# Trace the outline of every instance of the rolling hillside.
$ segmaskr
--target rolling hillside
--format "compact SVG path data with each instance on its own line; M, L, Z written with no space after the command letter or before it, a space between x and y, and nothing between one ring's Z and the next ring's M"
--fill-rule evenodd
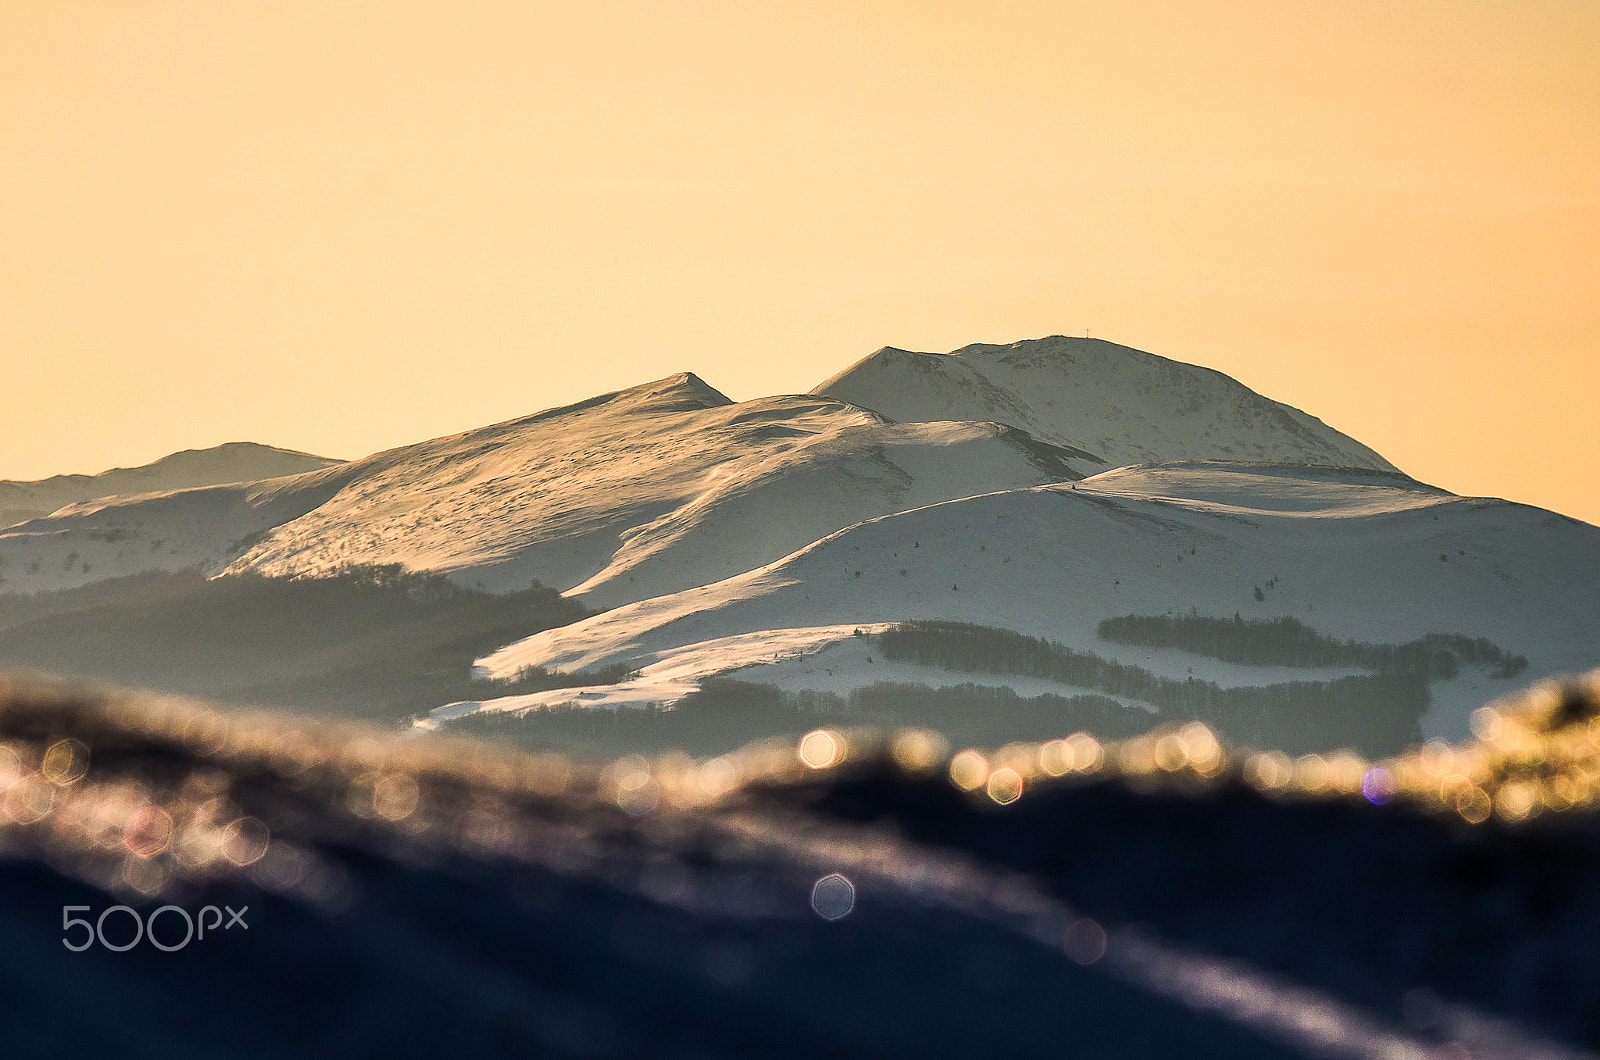
M930 667L889 669L868 635L910 620L951 620L1005 629L1090 651L1181 681L1194 677L1226 687L1271 684L1296 676L1287 668L1227 663L1175 649L1108 644L1097 637L1099 622L1116 616L1178 614L1265 619L1289 615L1330 638L1400 644L1437 632L1483 638L1530 661L1529 677L1580 670L1592 662L1600 615L1600 529L1527 506L1456 496L1386 472L1195 462L1125 468L1076 483L990 493L909 511L854 526L770 565L721 582L630 605L528 638L480 660L485 676L505 678L528 666L567 671L616 666L640 672L634 681L592 690L597 703L672 701L713 675L842 693L884 680L1013 685L1006 674L942 674ZM1434 685L1423 734L1456 738L1465 733L1468 712L1500 689L1487 673L1470 667ZM517 709L571 700L571 692L552 692L436 711L440 721L478 709ZM1358 671L1324 668L1299 675L1327 679Z

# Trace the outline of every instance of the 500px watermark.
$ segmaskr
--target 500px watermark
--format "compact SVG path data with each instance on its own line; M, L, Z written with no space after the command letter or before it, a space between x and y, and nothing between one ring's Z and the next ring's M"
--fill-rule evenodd
M205 939L208 930L214 935L220 929L226 931L236 926L249 930L244 918L248 905L236 910L229 906L204 905L195 917L179 906L164 905L152 910L146 918L128 905L109 906L93 921L71 915L92 910L86 905L63 906L63 946L74 952L84 952L97 942L105 949L117 952L129 951L144 940L163 952L174 952L184 949L192 941ZM126 941L109 941L104 930L109 916L115 913L125 914L132 923L132 938ZM156 926L163 914L169 914L162 929L166 940L157 937ZM83 928L79 943L71 938L74 928ZM178 928L174 916L182 923L182 938L175 938ZM229 919L223 921L224 909Z

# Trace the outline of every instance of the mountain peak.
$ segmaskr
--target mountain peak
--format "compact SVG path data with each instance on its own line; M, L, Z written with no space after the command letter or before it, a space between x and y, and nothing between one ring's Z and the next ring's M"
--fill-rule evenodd
M1118 359L1147 364L1169 364L1200 371L1212 371L1201 366L1188 364L1101 338L1057 334L1005 344L975 343L951 352L948 356L978 361L996 362L1019 366L1033 364L1091 364Z
M686 411L730 405L733 401L691 371L681 371L665 377L616 392L615 398L639 403L659 411Z
M916 353L886 346L811 391L868 408L897 421L992 420L1021 428L1043 441L1099 455L1110 465L1194 459L1325 465L1397 470L1376 452L1299 410L1264 397L1222 373L1097 338L1056 335L1003 345L973 344L945 354Z
M260 476L254 473L254 466L262 463L294 466L298 472L303 464L307 470L343 462L339 459L247 441L229 441L210 448L181 450L161 458L142 468L118 468L100 474L107 475L117 472L187 467L209 467L226 468L230 473L239 474L241 464L248 468L242 481Z
M491 431L524 426L602 408L614 411L683 412L726 406L734 402L691 372L683 371L655 380L599 395L566 405L551 408L486 428Z

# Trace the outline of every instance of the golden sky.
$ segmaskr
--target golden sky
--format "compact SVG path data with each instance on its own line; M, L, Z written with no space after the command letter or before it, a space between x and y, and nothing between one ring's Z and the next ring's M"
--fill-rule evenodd
M240 438L345 457L500 420L687 369L736 398L806 389L884 344L930 351L1064 333L1094 335L1221 370L1360 439L1415 476L1461 493L1510 497L1600 523L1600 75L1600 4L1592 0L1174 0L1121 3L1056 0L314 1L0 0L0 479L102 469Z

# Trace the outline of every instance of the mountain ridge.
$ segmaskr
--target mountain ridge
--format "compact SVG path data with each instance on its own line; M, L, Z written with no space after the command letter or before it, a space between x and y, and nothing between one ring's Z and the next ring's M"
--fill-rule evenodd
M534 579L605 606L679 589L758 566L863 518L989 489L1079 478L1093 467L1083 454L1050 446L1006 425L977 423L892 424L873 411L813 395L782 395L736 403L687 372L516 419L393 449L291 479L144 498L81 504L0 535L0 586L28 590L68 587L113 574L199 565L209 573L253 571L280 576L326 573L352 565L400 564L417 571L435 570L494 591L522 590Z
M230 442L209 448L182 450L137 467L109 469L95 474L61 474L33 481L0 480L0 526L8 526L54 512L68 505L119 495L142 494L274 478L336 465L344 461L252 442Z

